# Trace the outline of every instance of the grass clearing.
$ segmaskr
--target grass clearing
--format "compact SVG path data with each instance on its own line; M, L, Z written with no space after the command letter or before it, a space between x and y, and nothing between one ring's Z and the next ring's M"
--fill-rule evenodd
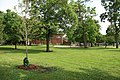
M120 49L111 48L107 48L107 49L101 47L97 48L90 48L86 49L80 48L52 48L52 49L54 52L47 53L43 51L45 50L44 46L30 46L28 47L29 51L29 60L31 64L36 64L41 66L50 67L54 68L53 71L44 73L42 73L34 71L29 71L17 69L16 66L22 64L23 60L25 56L25 46L18 46L18 50L13 50L14 46L0 46L0 80L120 80Z

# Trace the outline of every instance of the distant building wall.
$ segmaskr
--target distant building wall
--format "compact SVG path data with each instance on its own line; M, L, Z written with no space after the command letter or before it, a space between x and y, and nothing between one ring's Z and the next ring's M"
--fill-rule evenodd
M50 39L50 44L56 45L61 44L65 43L64 42L64 40L63 36L65 35L61 34L54 34ZM32 40L31 43L34 44L46 44L46 40Z
M51 38L50 43L52 44L56 44L54 45L59 44L63 44L63 35L61 34L57 35L59 34L55 35L54 34Z

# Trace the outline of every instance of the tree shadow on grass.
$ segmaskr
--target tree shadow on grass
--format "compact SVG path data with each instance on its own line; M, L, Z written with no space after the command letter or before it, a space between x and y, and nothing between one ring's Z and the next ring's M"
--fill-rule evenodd
M82 71L84 72L80 75L84 75L82 76L86 79L84 80L120 80L120 76L117 77L113 76L107 72L97 69L98 68L88 69L80 68L81 72Z
M114 52L118 52L119 54L120 50L118 49L113 49L115 50L111 49L113 50L108 50Z
M87 48L79 47L54 47L57 49L66 49L79 50L105 50L114 49L116 48L110 48L98 47L91 47Z
M17 49L15 50L14 48L6 47L0 47L0 51L3 51L5 53L26 53L26 49ZM41 53L42 52L47 52L44 50L32 49L28 49L28 53L31 54Z
M76 71L71 71L63 69L64 68L52 67L53 71L42 73L38 71L29 71L17 69L15 66L13 67L0 66L0 80L120 80L120 76L114 77L116 76L113 76L106 72L98 69L96 68L91 69L79 68L78 71L74 72Z

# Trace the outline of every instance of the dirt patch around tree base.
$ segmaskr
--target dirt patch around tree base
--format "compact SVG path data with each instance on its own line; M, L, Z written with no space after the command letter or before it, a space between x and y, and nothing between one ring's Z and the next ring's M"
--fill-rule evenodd
M47 72L51 72L57 70L53 67L46 67L40 66L33 64L31 64L27 67L26 67L23 65L18 65L17 68L20 69L31 71L41 72L42 73Z

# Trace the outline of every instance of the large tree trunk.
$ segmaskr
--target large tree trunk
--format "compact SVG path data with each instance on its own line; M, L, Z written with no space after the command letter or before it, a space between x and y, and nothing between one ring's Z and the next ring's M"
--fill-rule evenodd
M17 49L17 43L15 43L15 49Z
M115 27L116 30L115 35L116 47L117 49L119 46L119 41L118 40L120 39L118 38L119 36L118 32L119 34L119 29L117 28L116 23L114 23Z
M118 37L118 33L115 34L115 35L116 47L117 49L119 46Z
M48 28L46 31L46 52L47 52L51 51L49 49L49 47L50 35L50 30Z
M93 47L93 43L91 41L91 47Z
M87 44L87 40L86 35L87 34L83 33L84 44L84 48L88 48Z
M72 43L73 42L69 41L70 49L72 47Z
M105 48L107 48L107 43L105 41Z

